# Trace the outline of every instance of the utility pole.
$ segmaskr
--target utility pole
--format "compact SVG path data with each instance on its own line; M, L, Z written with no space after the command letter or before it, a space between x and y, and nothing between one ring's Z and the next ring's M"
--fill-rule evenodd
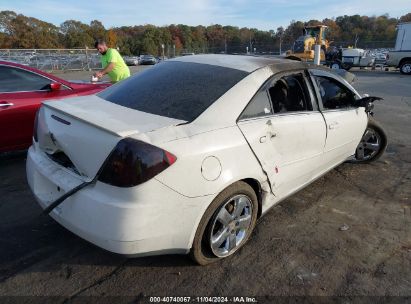
M249 40L249 49L251 53L252 51L252 46L251 37L251 33L250 31Z
M357 48L357 43L359 39L357 32L355 36L355 41L354 48Z
M270 30L271 35L270 35L273 40L273 45L275 50L275 43L274 45L275 37L274 30ZM271 51L271 47L270 46L269 53L269 54L274 53Z
M283 54L282 53L282 34L283 36L282 32L280 35L279 50L279 55Z
M90 66L89 58L88 53L88 46L85 47L86 63L87 67L87 71L91 71Z
M225 54L227 54L227 42L225 37Z

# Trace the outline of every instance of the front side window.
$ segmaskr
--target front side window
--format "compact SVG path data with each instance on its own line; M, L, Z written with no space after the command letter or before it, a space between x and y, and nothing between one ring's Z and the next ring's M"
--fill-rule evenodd
M318 76L314 76L320 93L324 109L341 109L350 107L354 104L355 100L355 94L341 83L334 79L328 77Z
M48 90L51 80L48 79L36 74L17 68L4 66L0 66L0 92L24 92L31 91Z

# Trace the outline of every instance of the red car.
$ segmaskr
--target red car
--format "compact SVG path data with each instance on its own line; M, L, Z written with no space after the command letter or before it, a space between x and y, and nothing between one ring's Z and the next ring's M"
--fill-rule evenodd
M32 137L35 115L42 102L46 100L94 94L102 90L110 85L110 83L76 83L64 80L36 69L19 64L4 61L0 61L0 152L19 150L28 148L32 142Z

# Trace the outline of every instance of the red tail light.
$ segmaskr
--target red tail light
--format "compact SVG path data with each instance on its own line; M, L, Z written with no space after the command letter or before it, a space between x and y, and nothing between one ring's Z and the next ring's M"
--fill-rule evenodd
M173 164L177 158L169 152L162 149L141 141L127 138L120 141L114 149L107 160L98 178L99 181L115 186L122 187L133 187L149 180L163 171Z

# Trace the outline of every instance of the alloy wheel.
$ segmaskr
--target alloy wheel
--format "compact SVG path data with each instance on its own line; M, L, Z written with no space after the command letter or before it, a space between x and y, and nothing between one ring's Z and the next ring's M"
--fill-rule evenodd
M236 195L225 202L217 212L216 216L211 226L210 240L211 249L214 255L218 257L225 257L235 252L246 238L251 227L252 219L252 212L253 212L251 199L245 195Z
M403 65L402 64L401 71L405 74L411 74L411 63L407 63Z
M356 159L361 161L365 161L370 159L372 158L380 151L381 147L381 138L378 132L377 133L374 129L368 128L367 129L362 138L360 143L357 147L356 152Z

